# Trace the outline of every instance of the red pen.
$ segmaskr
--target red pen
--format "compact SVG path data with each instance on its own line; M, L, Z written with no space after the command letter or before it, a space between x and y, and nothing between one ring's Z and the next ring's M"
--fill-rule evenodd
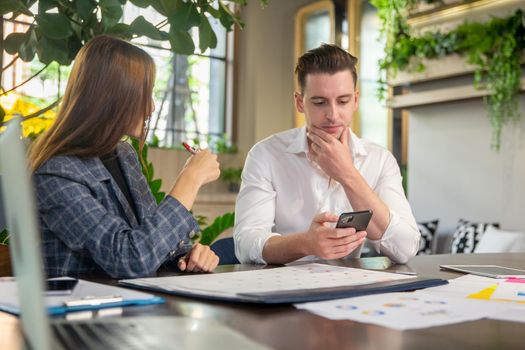
M182 144L185 148L188 151L192 154L194 154L198 153L199 150L191 146L187 143L186 142L182 142Z

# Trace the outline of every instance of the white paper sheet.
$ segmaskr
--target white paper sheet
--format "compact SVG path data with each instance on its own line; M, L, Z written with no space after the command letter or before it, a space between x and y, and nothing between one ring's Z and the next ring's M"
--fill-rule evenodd
M488 303L481 301L443 297L415 292L413 293L392 293L309 303L296 304L295 307L311 312L330 319L339 320L346 319L365 323L369 323L399 330L417 329L475 320L506 311L507 305L498 303Z
M163 289L167 291L187 291L194 294L234 296L240 293L270 292L279 291L302 290L344 286L361 285L379 282L410 279L415 277L390 273L313 263L311 264L247 271L200 275L190 275L154 278L144 278L121 281L127 284L131 283L136 285Z
M124 300L148 300L154 297L154 295L146 293L118 287L95 283L83 280L79 280L71 294L65 295L49 296L45 296L44 300L45 304L48 308L63 306L66 301L81 299L88 296L98 296L102 297L115 296L120 296ZM0 278L0 307L11 312L16 312L19 308L19 300L17 286L16 282L14 278Z
M423 293L464 299L465 298L483 300L497 302L511 302L516 305L525 305L525 281L521 279L497 279L486 277L471 275L465 275L448 281L450 284L426 289L420 291Z

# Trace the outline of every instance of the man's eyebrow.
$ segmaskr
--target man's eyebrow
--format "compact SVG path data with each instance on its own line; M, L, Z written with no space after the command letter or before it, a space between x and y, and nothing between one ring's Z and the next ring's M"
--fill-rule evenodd
M337 99L344 98L352 98L353 94L346 94L338 96L337 95ZM322 99L327 99L326 97L320 96L313 96L309 98L311 99L309 100Z

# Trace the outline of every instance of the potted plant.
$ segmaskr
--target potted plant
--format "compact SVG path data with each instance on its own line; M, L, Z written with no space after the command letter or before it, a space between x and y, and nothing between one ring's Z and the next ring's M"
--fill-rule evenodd
M226 168L221 170L221 174L220 176L221 180L222 180L228 183L228 188L230 192L235 193L239 192L241 180L242 168Z
M0 234L0 276L11 276L12 274L10 256L8 243L9 239L8 231L5 228Z

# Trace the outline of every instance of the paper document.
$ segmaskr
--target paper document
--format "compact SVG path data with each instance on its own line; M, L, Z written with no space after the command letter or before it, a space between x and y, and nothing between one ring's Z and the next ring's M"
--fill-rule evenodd
M466 299L483 301L487 304L497 304L504 305L507 309L498 313L489 315L488 318L506 321L519 322L525 322L525 279L517 278L497 279L472 275L465 275L449 281L448 285L430 288L421 291L419 292L435 296L445 296L464 300Z
M525 305L525 280L519 278L497 279L486 277L471 275L466 275L449 280L449 284L447 285L425 289L423 292L435 295L441 295L449 297L474 299L497 302L509 302L517 304Z
M147 293L91 282L80 279L70 295L44 296L44 302L50 314L61 314L70 311L97 309L104 307L110 307L143 304L153 304L163 302L163 299ZM0 311L4 311L15 314L19 313L19 299L16 281L12 278L0 278ZM119 301L105 305L101 304L96 305L84 302L81 306L75 307L67 307L65 302L93 299L91 300L100 299L95 297L100 297L108 299L118 297Z
M481 301L441 297L422 293L419 291L411 293L395 293L379 294L359 297L309 303L295 304L296 308L309 311L318 315L335 320L350 320L378 325L399 330L418 329L480 319L506 310L506 306L502 304L485 303Z

